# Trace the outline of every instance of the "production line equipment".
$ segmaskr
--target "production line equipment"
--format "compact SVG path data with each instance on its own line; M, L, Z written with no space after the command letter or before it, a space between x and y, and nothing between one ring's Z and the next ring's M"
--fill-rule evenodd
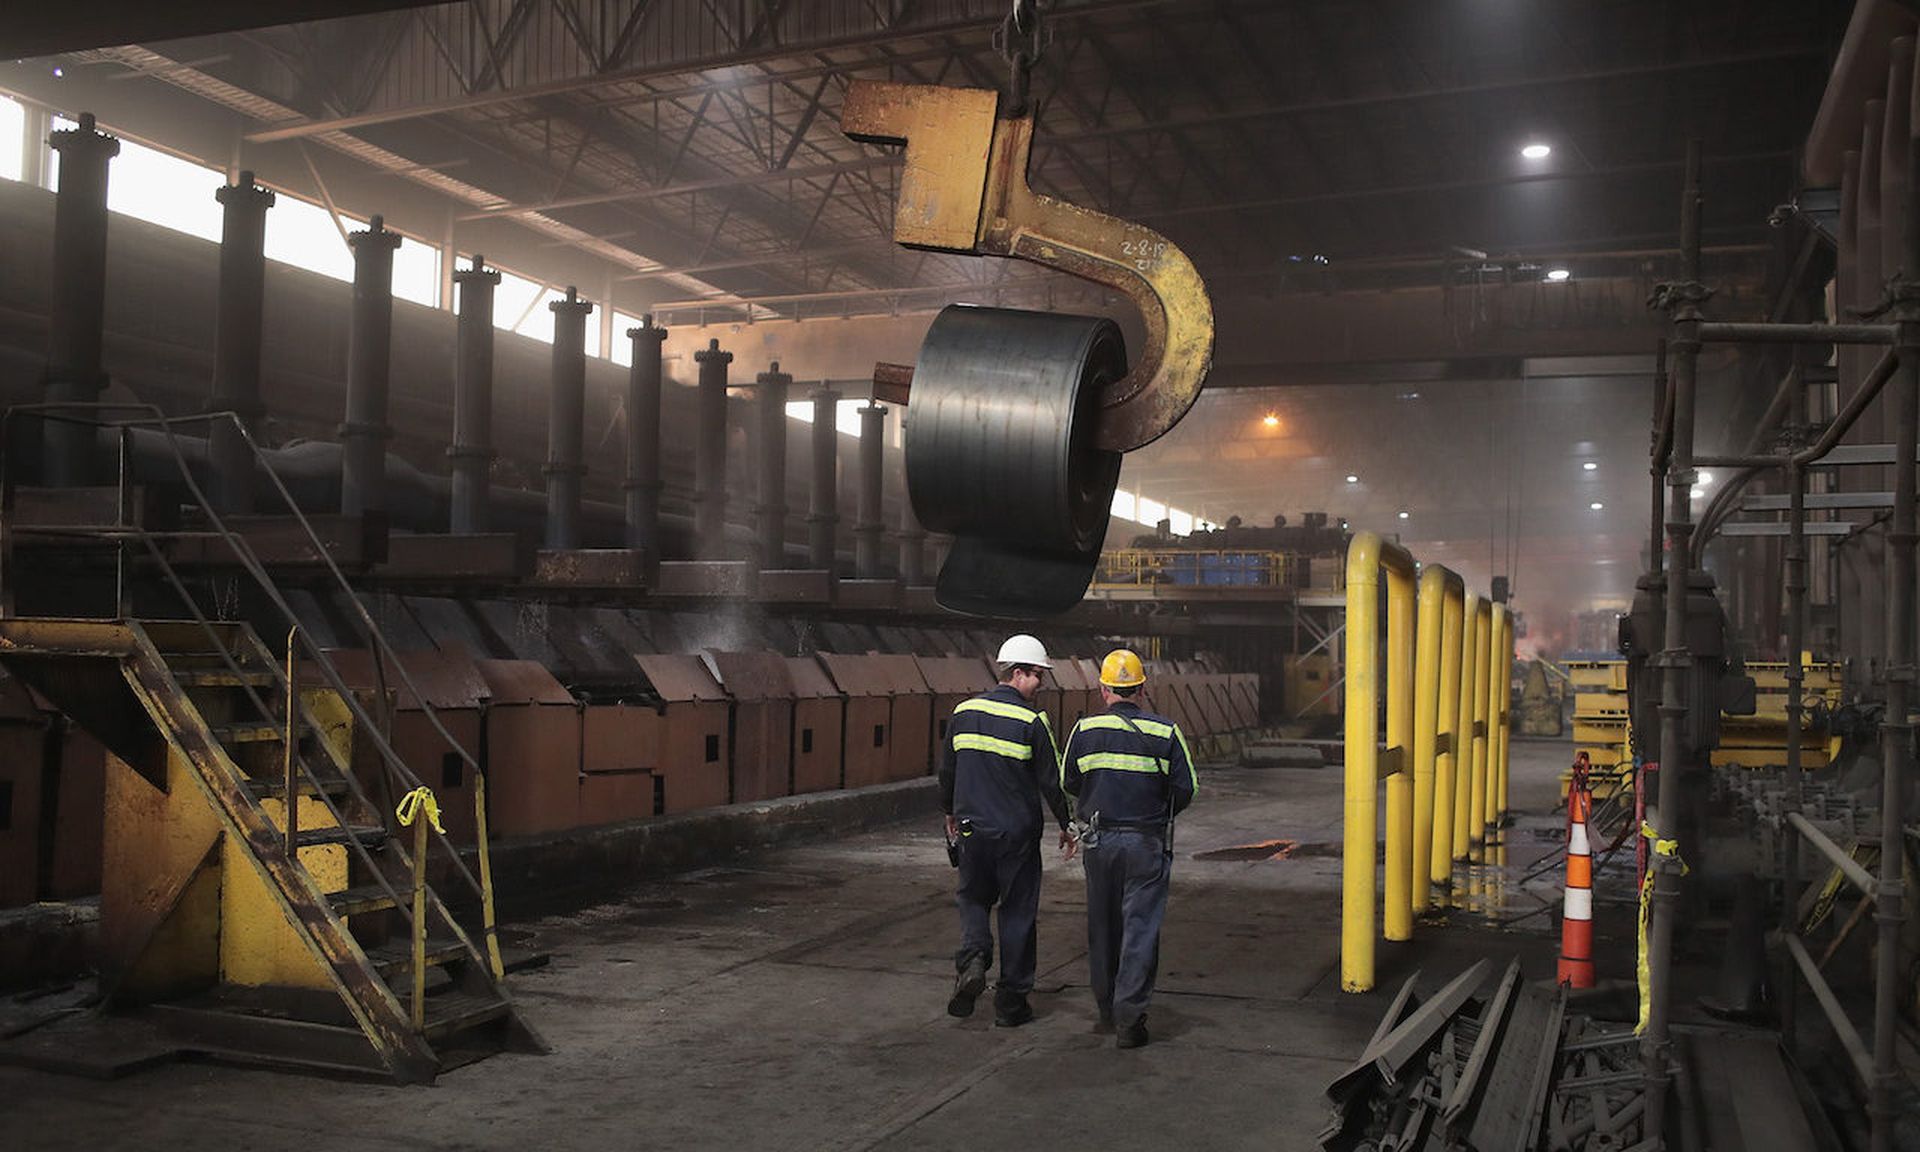
M989 90L854 81L843 104L842 128L853 140L906 147L894 228L896 242L915 249L1026 260L1115 290L1131 300L1145 325L1144 350L1130 368L1121 328L1108 318L958 305L946 307L930 326L914 366L876 365L875 399L906 404L905 455L909 497L923 527L955 537L936 583L936 597L948 609L978 614L1033 615L1063 612L1081 600L1098 564L1123 453L1149 444L1170 430L1194 404L1211 366L1215 318L1205 286L1187 255L1164 237L1143 226L1035 193L1026 179L1035 123L1032 110L1003 116L998 94Z

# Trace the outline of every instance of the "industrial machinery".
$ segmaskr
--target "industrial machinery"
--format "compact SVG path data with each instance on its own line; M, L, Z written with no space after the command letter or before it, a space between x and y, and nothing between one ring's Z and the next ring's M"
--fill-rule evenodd
M1171 429L1195 402L1211 364L1215 325L1211 301L1194 265L1178 247L1151 229L1033 192L1026 179L1036 117L1026 97L1026 76L1040 44L1037 14L1028 6L1008 23L1008 39L1029 45L1013 53L1014 89L1006 105L988 90L859 81L850 86L842 112L842 129L855 140L907 147L893 234L902 245L936 251L1022 259L1112 288L1132 301L1145 323L1145 348L1130 369L1120 329L1109 319L955 305L942 311L923 340L917 366L878 365L875 398L907 401L906 468L913 509L924 527L956 537L935 584L940 604L962 612L1059 613L1080 602L1098 563L1122 454L1150 443Z

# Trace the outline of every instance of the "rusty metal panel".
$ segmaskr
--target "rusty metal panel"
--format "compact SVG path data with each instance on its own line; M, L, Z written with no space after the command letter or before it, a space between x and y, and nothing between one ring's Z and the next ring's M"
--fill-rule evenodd
M630 704L590 704L583 707L582 771L589 774L600 772L628 772L655 768L661 761L665 722L660 712L652 707Z
M470 606L481 622L497 639L497 643L489 644L489 651L508 651L516 659L534 661L544 666L555 667L560 665L560 655L547 638L544 612L540 605L489 600L474 601Z
M822 605L831 603L833 598L834 575L828 570L778 569L763 570L758 574L757 599L763 603L791 605L799 604Z
M85 732L70 728L62 738L51 875L46 894L57 901L95 896L101 893L107 749ZM19 811L15 810L15 826L19 827Z
M578 825L581 725L580 711L571 704L514 703L490 705L484 712L489 833L504 837L536 835L564 830Z
M930 695L931 691L913 656L887 654L867 656L877 675L883 679L889 695Z
M843 786L843 746L847 707L838 693L830 691L826 694L798 699L794 705L792 745L793 749L792 791L797 794L838 789Z
M849 695L846 702L844 728L844 787L857 788L888 782L892 778L893 748L892 701L887 695Z
M420 710L422 703L435 709L476 709L490 694L489 684L469 656L435 650L398 653L398 663L422 695L416 699L390 660L385 672L386 686L394 693L395 707L402 710ZM326 651L326 657L350 690L373 691L378 685L372 653L364 648ZM299 672L302 684L315 685L322 682L319 670L308 665Z
M983 661L960 656L914 656L913 659L927 687L937 695L959 695L964 697L991 690L998 683Z
M643 552L620 549L564 549L538 551L533 564L532 582L543 587L574 590L595 589L628 590L645 588L647 581L647 561Z
M733 803L747 803L771 799L792 794L794 701L788 697L738 702L734 704L730 763L731 799Z
M511 579L528 571L531 566L513 534L395 534L388 537L386 562L380 568L381 577L405 580Z
M611 643L630 657L637 654L653 652L658 650L645 628L643 615L614 608L600 608L592 610L594 622Z
M46 725L37 718L33 722L0 722L0 788L9 793L10 822L0 829L0 908L12 908L34 903L39 897L41 826L41 793L45 743L48 736Z
M736 701L792 700L796 694L787 659L773 652L728 652L709 650L705 655L706 663L726 692Z
M637 663L660 699L668 702L725 701L728 696L700 656L679 654L649 654L636 656Z
M656 773L663 778L665 812L676 813L724 805L729 801L729 704L719 699L665 704L662 759Z
M405 596L403 602L437 650L450 653L463 653L472 658L485 658L497 655L489 647L489 637L460 601L437 597ZM325 647L354 647L359 645L340 645L326 644Z
M838 699L841 693L816 657L812 656L785 657L796 698Z
M745 598L753 595L754 571L745 561L663 561L658 565L652 590L659 596L697 598Z
M889 579L842 579L835 585L835 605L843 609L867 611L889 610L899 608L902 598L902 589L898 581Z
M890 696L892 692L892 680L882 665L877 663L878 658L873 656L832 653L821 653L818 658L842 694L849 697Z
M543 665L529 660L483 660L472 662L486 686L490 706L519 704L573 705L573 697Z
M656 794L654 773L644 770L615 772L587 773L580 777L579 798L580 826L585 827L622 823L646 819L656 815Z

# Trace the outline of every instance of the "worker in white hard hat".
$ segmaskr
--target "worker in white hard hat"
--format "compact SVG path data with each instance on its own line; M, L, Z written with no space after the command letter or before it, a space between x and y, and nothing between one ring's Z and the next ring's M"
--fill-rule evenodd
M1142 693L1147 679L1141 659L1129 649L1115 649L1101 663L1100 684L1106 711L1082 717L1069 735L1062 770L1062 790L1071 797L1081 822L1087 901L1090 983L1100 1027L1115 1029L1117 1048L1138 1048L1149 1042L1146 1013L1155 986L1161 930L1171 873L1174 818L1191 803L1198 791L1197 773L1182 733L1174 721L1144 708Z
M1059 787L1059 753L1046 713L1032 704L1051 663L1043 644L1030 634L1009 636L998 652L999 684L993 690L958 704L949 723L938 775L947 834L959 870L957 897L962 939L955 960L958 973L947 1011L956 1018L970 1016L985 985L995 943L989 916L997 905L1001 955L994 1001L996 1025L1014 1028L1034 1018L1028 999L1036 975L1037 916L1041 879L1042 801L1060 828L1060 847L1070 860L1075 849L1067 806Z

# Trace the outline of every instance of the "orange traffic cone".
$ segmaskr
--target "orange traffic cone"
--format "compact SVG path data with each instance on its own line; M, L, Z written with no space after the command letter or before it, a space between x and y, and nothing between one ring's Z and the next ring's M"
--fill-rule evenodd
M1587 825L1593 805L1583 755L1576 762L1568 794L1567 865L1562 927L1562 943L1558 962L1557 983L1575 988L1593 988L1595 980L1592 946L1592 882L1593 864Z

